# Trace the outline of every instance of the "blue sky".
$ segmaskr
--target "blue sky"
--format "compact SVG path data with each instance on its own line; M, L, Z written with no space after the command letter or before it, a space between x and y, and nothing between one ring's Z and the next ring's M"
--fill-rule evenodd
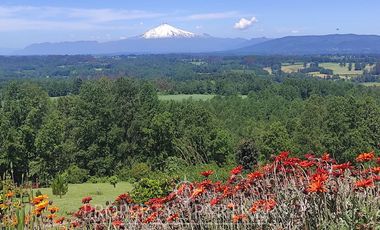
M380 34L380 28L378 24L380 12L380 0L374 0L267 0L244 0L240 1L210 0L85 0L0 0L0 47L19 48L32 43L86 40L96 40L100 41L115 40L138 35L153 27L165 22L177 27L196 33L207 33L214 36L223 37L242 37L249 38L266 36L271 38L292 35L325 34L338 33Z

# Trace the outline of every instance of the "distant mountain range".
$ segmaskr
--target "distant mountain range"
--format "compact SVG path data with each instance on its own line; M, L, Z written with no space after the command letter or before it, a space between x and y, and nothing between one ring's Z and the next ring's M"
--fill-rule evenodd
M205 34L199 35L173 27L167 24L163 24L148 31L140 36L115 41L105 42L88 41L70 42L33 44L25 48L14 53L17 55L46 55L51 54L58 55L93 54L152 54L175 53L206 53L229 50L238 49L246 46L260 43L270 39L264 38L258 38L249 40L240 38L218 38Z
M380 54L380 36L374 35L337 34L332 35L310 36L292 36L275 39L258 44L256 44L233 51L233 53L242 54L254 54L271 55L275 54L280 55L302 55L325 54Z
M49 55L104 54L156 54L179 53L213 53L215 52L229 54L246 55L250 54L273 55L298 55L321 54L380 54L380 36L372 35L364 35L344 34L313 36L291 36L277 39L259 38L255 38L250 40L241 38L221 38L213 37L207 34L199 35L191 32L176 28L167 24L163 24L154 28L139 36L120 40L107 42L87 41L33 44L21 50L13 51L12 54L17 55Z

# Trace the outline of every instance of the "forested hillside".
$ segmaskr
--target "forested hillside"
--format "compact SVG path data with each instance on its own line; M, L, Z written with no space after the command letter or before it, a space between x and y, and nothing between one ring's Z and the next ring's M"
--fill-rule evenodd
M2 132L0 136L0 174L11 170L16 180L28 179L46 184L57 175L64 172L68 173L73 170L83 176L80 181L98 177L117 175L121 178L129 175L130 169L136 166L160 171L168 174L204 164L214 164L222 168L238 163L249 164L250 154L259 154L255 158L262 162L266 161L279 151L288 150L297 155L312 153L319 155L329 151L336 159L351 161L356 153L360 151L380 150L380 91L376 88L368 88L341 81L330 81L299 77L266 78L250 75L246 79L246 87L247 97L221 95L206 101L187 100L179 102L158 100L157 91L152 82L127 78L90 80L81 84L77 93L54 99L50 98L47 92L31 82L14 82L9 84L2 90L0 116L0 124ZM238 89L244 84L234 78L221 78L221 82L228 80L229 86ZM248 156L242 155L240 149L249 146Z

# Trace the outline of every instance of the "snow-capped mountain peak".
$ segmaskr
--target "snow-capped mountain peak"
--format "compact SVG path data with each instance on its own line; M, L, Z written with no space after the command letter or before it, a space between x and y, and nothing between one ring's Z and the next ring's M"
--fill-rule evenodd
M142 35L143 38L148 39L168 38L192 38L197 36L196 34L183 30L176 28L170 25L165 23L166 24L161 24L161 25L148 31Z

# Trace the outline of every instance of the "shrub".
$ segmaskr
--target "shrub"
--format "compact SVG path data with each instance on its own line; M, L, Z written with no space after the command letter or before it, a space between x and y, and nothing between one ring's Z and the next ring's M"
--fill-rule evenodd
M134 184L134 187L131 194L134 201L138 203L143 203L154 197L161 197L169 193L171 188L171 186L169 186L169 182L165 180L157 180L145 178L143 178L138 182Z
M60 198L68 192L68 184L66 180L65 182L65 178L61 175L58 175L53 181L51 187L52 187L52 191L53 195L59 195L60 197Z
M35 194L36 198L37 197L42 195L42 192L39 190L37 190Z
M95 184L100 183L105 183L109 182L109 178L107 177L99 177L93 176L89 178L87 182Z
M80 184L86 182L88 178L88 171L84 169L82 169L75 165L72 165L65 171L64 176L65 176L68 183L76 184Z
M245 168L243 169L249 170L253 169L253 166L257 164L259 156L259 152L255 143L254 140L242 140L239 144L236 153L236 160L237 164L241 165Z
M123 181L135 182L140 180L143 178L145 178L152 173L150 167L150 166L145 163L136 163L138 164L134 164L131 168L124 168L119 171L118 174L119 179Z
M113 188L116 188L116 184L117 184L119 180L118 179L116 176L111 176L109 179L109 183L115 187Z

